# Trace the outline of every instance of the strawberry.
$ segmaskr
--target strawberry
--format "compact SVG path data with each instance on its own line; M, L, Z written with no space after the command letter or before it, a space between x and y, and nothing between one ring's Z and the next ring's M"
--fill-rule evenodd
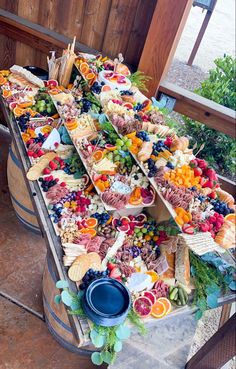
M33 157L34 153L33 151L28 150L28 152L27 153L29 157Z
M200 182L200 184L203 188L205 184L206 183L208 182L208 179L204 177L201 177Z
M194 170L194 176L197 176L195 177L200 176L202 175L202 169L198 167L195 167Z
M116 267L112 269L110 273L110 278L116 279L120 277L121 277L121 272L119 268Z
M60 185L62 187L66 187L66 183L65 182L61 182Z
M57 148L59 145L59 143L57 142L54 143L55 148Z
M44 168L43 173L44 174L46 175L51 173L51 172L50 168L46 168L48 167Z
M208 169L204 170L204 175L207 177L212 181L217 181L218 179L215 171L213 170L215 169L210 168L206 168Z
M49 164L50 168L53 170L59 169L58 168L58 163L57 165L54 161L50 161Z
M43 154L44 156L44 151L40 149L41 150L38 150L37 154L40 158Z
M111 262L108 262L107 264L107 268L110 272L111 271L116 267L116 264Z
M101 179L102 175L100 174L94 174L93 177L94 182L99 181L97 180Z
M33 158L38 158L38 157L37 153L33 153Z
M194 168L198 166L198 163L196 159L194 159L190 161L190 167Z
M121 277L118 277L115 279L121 283L123 282Z
M206 169L208 165L208 164L205 160L201 159L196 159L198 164L198 168L199 167L202 169Z
M194 230L195 231L193 226L189 224L184 224L182 228L183 232L187 234L194 234Z
M208 193L208 197L212 199L216 199L217 197L217 195L215 191L211 192L209 195Z
M208 187L212 189L214 185L214 183L212 181L208 180L201 186L204 188Z
M169 147L171 146L173 140L171 136L167 136L165 141L164 142L165 145Z
M107 176L106 175L102 175L101 178L102 181L107 181Z

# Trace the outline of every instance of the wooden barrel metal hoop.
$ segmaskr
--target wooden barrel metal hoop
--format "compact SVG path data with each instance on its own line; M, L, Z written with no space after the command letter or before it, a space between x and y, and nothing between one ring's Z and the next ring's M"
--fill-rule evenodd
M22 166L17 156L15 148L13 142L9 149L9 152L7 164L7 172L8 184L11 200L17 217L24 226L29 230L37 234L41 234L41 230L40 230L36 215L30 197L23 175L22 170Z
M48 329L57 342L62 346L68 350L72 352L77 354L86 356L90 355L94 351L89 345L86 350L78 347L79 344L73 334L73 332L69 322L66 310L64 304L56 304L54 301L54 296L58 294L58 290L55 285L58 279L54 264L53 259L50 253L48 252L44 270L43 279L43 303L44 309L45 319Z

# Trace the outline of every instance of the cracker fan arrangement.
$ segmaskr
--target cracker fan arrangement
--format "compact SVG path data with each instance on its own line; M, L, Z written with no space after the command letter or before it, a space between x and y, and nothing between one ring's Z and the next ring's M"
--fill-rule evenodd
M68 274L68 278L76 284L79 293L70 292L67 281L58 281L57 286L62 292L54 298L56 303L62 302L69 308L69 313L87 317L90 322L90 340L100 350L92 354L93 363L99 365L103 362L111 363L122 348L122 340L129 338L131 326L135 325L143 332L145 323L153 319L159 319L186 305L195 305L198 319L206 309L216 307L218 298L226 290L235 290L235 270L232 263L224 261L224 257L235 244L235 207L233 197L221 189L217 174L201 156L201 148L190 148L188 137L178 137L173 129L168 126L167 120L155 98L149 99L142 94L138 87L143 87L144 76L140 72L132 74L120 56L114 61L100 55L75 54L73 44L56 60L54 53L49 60L49 81L43 81L22 67L15 65L8 70L0 71L1 93L20 132L31 166L27 174L28 180L38 182L56 233L60 239L63 252L63 262ZM161 212L156 204L158 198L169 212L169 220L159 223L150 214Z

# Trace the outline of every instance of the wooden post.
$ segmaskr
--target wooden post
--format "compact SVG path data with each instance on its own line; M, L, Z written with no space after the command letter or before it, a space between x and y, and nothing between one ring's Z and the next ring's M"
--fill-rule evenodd
M207 12L204 19L200 30L196 40L193 48L191 54L187 63L187 65L191 66L195 57L202 40L211 17L217 0L215 0L212 10L207 10Z
M235 330L236 322L236 313L211 337L211 338L190 360L186 365L185 369L219 369L235 356L236 352L236 348L235 344L236 340L236 334Z
M152 19L139 64L138 69L153 78L152 79L147 86L149 90L148 97L155 96L158 86L168 70L184 27L192 5L192 0L158 0Z

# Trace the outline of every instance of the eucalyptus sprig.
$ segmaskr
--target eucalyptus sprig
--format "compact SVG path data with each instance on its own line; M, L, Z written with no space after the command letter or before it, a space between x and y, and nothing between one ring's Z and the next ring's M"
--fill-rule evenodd
M122 351L123 341L129 338L131 333L131 328L127 324L129 322L137 328L141 334L145 334L146 330L143 323L138 315L131 308L128 314L126 321L122 324L110 327L106 327L95 324L92 325L90 332L90 337L91 341L95 347L101 350L98 352L94 352L91 356L92 363L96 365L101 365L103 362L109 365L110 364L114 363L118 352ZM72 315L86 316L83 310L82 301L83 292L75 293L69 290L69 283L65 280L60 280L56 283L56 287L62 290L61 293L55 296L54 301L58 304L62 302L69 307L68 313Z
M132 85L136 86L138 88L144 92L148 92L148 90L146 86L147 82L151 80L152 79L151 77L146 75L142 72L141 71L137 71L132 74L127 76L127 78L131 81Z

